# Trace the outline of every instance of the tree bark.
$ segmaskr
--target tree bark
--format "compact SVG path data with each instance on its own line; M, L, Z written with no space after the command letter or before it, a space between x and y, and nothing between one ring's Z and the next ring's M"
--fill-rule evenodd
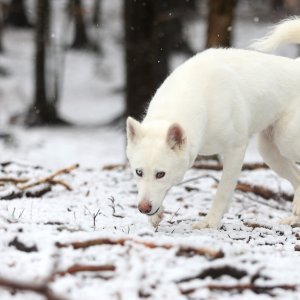
M26 125L32 126L46 124L52 124L63 123L58 117L55 99L49 99L47 92L47 79L46 81L47 73L46 65L47 53L47 46L49 43L50 8L50 0L36 0L37 20L35 42L35 47L34 86L34 102L27 114L25 121Z
M24 0L11 0L11 1L8 8L8 15L6 21L7 24L17 27L27 28L31 28L32 26L27 17L26 12Z
M237 0L209 0L209 11L208 20L207 39L206 48L215 47L230 47L232 38L232 29L234 17L234 12L236 5Z
M93 23L94 25L99 27L101 22L101 0L94 0L93 15Z
M84 16L84 9L81 0L71 0L71 13L74 18L75 26L74 34L74 38L72 43L71 48L76 49L81 49L90 47L90 44L87 32Z
M125 7L125 45L126 51L125 55L126 63L126 100L127 108L126 115L139 119L143 117L147 104L158 87L166 77L168 72L167 53L167 47L165 41L165 32L161 30L162 26L157 17L157 11L158 1L147 0L143 1L126 0L124 3Z
M3 8L4 10L4 4L0 3L0 53L4 52L3 51L3 33L4 17L4 13Z
M190 55L194 54L184 38L182 22L186 13L191 11L195 4L194 0L189 1L175 0L154 1L148 0L125 0L124 5L125 35L126 87L126 116L131 116L137 119L142 119L145 113L148 104L157 89L167 76L169 72L169 66L168 61L172 52L177 51L184 52Z
M161 21L166 23L165 26L165 30L168 37L169 54L172 54L174 52L178 52L183 53L189 55L193 55L194 53L189 44L185 36L184 31L184 22L185 18L193 12L194 13L196 6L195 0L186 1L178 0L166 0L162 1L159 1L160 9L160 17Z

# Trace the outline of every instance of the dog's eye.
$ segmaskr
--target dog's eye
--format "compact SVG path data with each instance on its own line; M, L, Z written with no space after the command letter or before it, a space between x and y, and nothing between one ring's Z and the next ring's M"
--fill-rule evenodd
M157 178L155 179L160 179L164 177L165 176L165 172L157 172L155 176Z
M143 173L142 169L136 169L136 174L140 177L144 176L143 175Z

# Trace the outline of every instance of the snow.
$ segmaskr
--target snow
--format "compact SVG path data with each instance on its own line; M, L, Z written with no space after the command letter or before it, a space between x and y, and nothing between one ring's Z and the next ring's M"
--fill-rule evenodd
M60 168L79 162L81 167L71 173L59 177L71 185L73 191L67 191L64 187L56 186L42 197L34 198L24 196L13 200L0 200L0 276L26 282L42 283L53 272L62 271L75 264L94 265L115 265L116 271L84 272L55 277L50 284L56 294L69 299L171 299L267 299L276 298L297 299L299 295L298 271L300 264L300 257L294 246L299 244L300 228L280 225L279 221L290 214L292 204L281 199L266 200L255 195L236 191L230 210L223 219L223 226L219 229L192 230L192 224L204 216L211 204L211 198L216 191L215 182L209 178L196 179L174 187L165 199L166 214L160 226L155 229L150 226L146 218L136 210L136 186L128 168L118 168L104 171L101 167L111 164L126 163L124 129L100 126L122 113L124 106L124 75L121 12L118 0L105 0L103 26L100 32L104 55L100 56L82 52L68 51L65 58L62 101L60 105L61 115L78 126L62 128L24 128L19 125L10 125L9 120L12 115L24 112L32 100L32 73L33 37L32 32L9 29L5 31L4 44L6 51L0 58L0 65L7 69L11 76L0 78L0 116L1 132L10 132L11 138L0 139L0 162L13 162L0 165L0 178L9 176L33 179L43 177ZM233 29L235 47L247 47L251 39L259 37L268 31L268 23L262 22L262 17L238 18ZM270 170L242 171L239 181L267 187L277 192L292 192L290 184ZM258 273L255 284L259 286L296 285L296 291L278 288L258 294L248 289L241 292L208 289L209 285L236 285L249 284ZM56 243L84 241L97 238L130 239L123 245L109 245L93 246L85 249L57 248ZM62 18L62 10L66 1L56 1L55 10L58 21L53 29L53 40L58 43L63 38L68 38L70 27ZM186 31L195 49L203 49L203 39L197 38L205 34L204 20L198 22L194 20L187 23ZM224 257L216 259L179 251L179 246L203 247L224 253ZM33 299L44 299L35 293L16 292L0 289L0 300ZM222 268L227 266L234 268L246 274L239 279L235 278L228 272L215 278L203 275L205 270ZM220 179L221 172L191 169L187 173L185 179L197 178L208 174ZM253 139L249 146L245 161L257 163L261 160ZM37 251L24 252L9 244L16 238L28 247L36 246ZM287 47L277 53L295 57L298 51L296 47ZM0 186L0 198L9 191L17 191L14 184ZM175 245L168 250L162 247L148 248L140 241L163 245ZM182 279L202 274L204 278L179 283ZM172 59L172 68L186 58L177 56ZM252 229L251 224L258 225Z
M237 285L249 283L253 275L260 272L256 284L264 286L281 285L298 285L297 266L300 262L299 255L294 249L300 229L278 224L280 219L288 215L292 204L283 201L265 200L251 194L236 192L230 211L226 214L221 229L192 230L192 223L200 219L199 214L206 213L211 202L210 198L216 189L212 180L208 178L194 181L174 187L165 199L166 209L165 218L156 230L149 225L146 217L138 212L135 206L136 189L129 168L104 171L93 169L80 168L67 175L60 177L72 185L73 191L67 191L60 187L55 187L41 198L23 198L0 202L1 242L0 275L21 280L39 282L46 278L55 263L58 272L76 264L100 265L113 264L117 269L113 272L87 272L75 275L56 276L51 285L57 294L66 296L70 299L98 299L101 292L101 299L114 299L118 293L125 299L139 299L139 294L150 294L153 299L187 299L179 291L194 288L195 292L190 294L191 299L212 296L228 297L236 292L227 292L209 291L206 287L211 284ZM136 241L148 241L159 245L170 244L176 247L167 250L162 248L149 249L142 244L128 241L123 245L104 245L75 250L69 247L60 249L55 247L56 242L83 241L102 237L117 238L130 238ZM4 176L35 178L47 175L51 171L13 163L2 168L0 178ZM215 278L207 277L180 283L176 283L184 278L196 275L210 268L218 268L230 266L247 273L240 279L233 278L229 274ZM176 245L208 248L216 251L222 250L225 257L212 260L206 257L195 255L178 254ZM274 174L271 170L243 171L241 182L251 181L258 176L264 178L264 186L272 186ZM7 245L16 237L27 246L37 246L37 252L26 253ZM185 178L192 178L207 174L218 177L221 172L191 169ZM32 299L32 295L24 294L9 295L6 291L0 291L0 299ZM276 289L271 291L277 298L296 296L298 292ZM239 294L239 299L247 299L258 296L249 290ZM276 190L290 191L280 180ZM262 299L273 298L267 293L262 293ZM258 228L249 227L248 223L258 223ZM94 226L93 215L99 210ZM114 200L115 214L113 210L111 196ZM194 191L184 187L194 187Z

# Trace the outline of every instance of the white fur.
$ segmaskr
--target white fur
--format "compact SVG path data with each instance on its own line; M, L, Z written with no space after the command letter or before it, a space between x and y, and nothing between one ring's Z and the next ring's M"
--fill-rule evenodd
M208 155L218 153L223 154L224 162L223 174L211 208L203 221L195 224L195 228L218 227L223 214L227 211L238 178L249 139L255 134L259 132L259 145L260 151L267 164L283 177L289 180L295 189L293 216L285 222L290 223L298 222L300 218L300 173L294 162L300 160L300 61L252 51L235 49L209 49L193 57L177 68L164 82L156 92L150 104L145 118L141 124L130 117L127 122L128 141L127 155L134 173L137 168L143 169L143 177L137 177L138 187L138 202L146 198L152 205L151 214L158 210L162 215L162 202L169 188L181 180L185 172L193 163L198 154ZM265 49L271 49L287 42L300 42L300 19L290 19L275 27L275 31L264 40ZM185 140L176 147L171 148L167 135L170 127L176 122L180 127ZM155 173L163 170L166 174L164 178L156 179ZM150 222L157 223L161 218L152 216Z
M269 34L262 38L257 40L253 44L252 42L251 48L257 50L265 52L273 51L279 46L283 44L296 43L300 43L300 37L299 33L300 23L300 17L291 17L291 18L284 20L278 24L273 27Z

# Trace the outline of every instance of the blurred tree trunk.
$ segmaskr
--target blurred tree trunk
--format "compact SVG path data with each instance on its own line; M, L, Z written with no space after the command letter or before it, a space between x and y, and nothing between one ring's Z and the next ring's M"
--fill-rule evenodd
M62 123L61 119L58 117L55 99L49 100L47 93L47 74L48 76L46 65L47 51L47 47L49 43L50 9L50 0L36 0L37 20L35 38L35 52L34 85L34 103L30 108L25 119L25 123L30 126L49 124L55 124Z
M234 15L236 4L237 0L209 0L209 11L208 20L207 39L206 48L214 47L231 47L232 30Z
M184 33L184 21L187 16L195 12L196 8L196 4L195 0L184 1L180 0L165 0L160 2L161 19L162 17L166 23L167 21L166 28L167 34L171 37L169 40L170 45L169 46L169 51L170 53L174 52L178 52L183 53L189 55L193 55L194 53L189 44Z
M284 0L272 0L271 5L272 5L272 9L275 11L280 11L284 9Z
M175 51L179 51L191 54L193 53L185 39L183 31L183 20L187 12L191 12L195 7L195 1L169 0L159 1L143 0L124 0L125 40L126 80L126 116L132 116L138 119L142 118L149 102L157 89L167 76L169 72L169 68L168 61L171 53Z
M2 3L0 3L0 53L4 52L3 51L3 34L4 18L4 4Z
M124 0L125 10L124 9L125 28L125 45L126 51L125 55L126 63L126 99L127 109L126 114L136 118L141 119L144 114L147 104L158 87L166 77L168 73L167 50L168 48L165 33L162 27L162 22L157 18L158 14L159 1L144 0L146 1Z
M101 22L101 0L94 0L93 17L93 23L94 25L99 27Z
M71 14L71 15L74 19L75 24L74 37L71 47L71 48L76 49L81 49L90 47L90 44L88 36L84 17L85 13L83 5L81 0L71 0L70 4Z
M11 0L11 1L8 8L8 14L6 19L6 23L13 26L17 27L28 28L32 27L32 26L28 20L26 13L25 5L24 0Z

